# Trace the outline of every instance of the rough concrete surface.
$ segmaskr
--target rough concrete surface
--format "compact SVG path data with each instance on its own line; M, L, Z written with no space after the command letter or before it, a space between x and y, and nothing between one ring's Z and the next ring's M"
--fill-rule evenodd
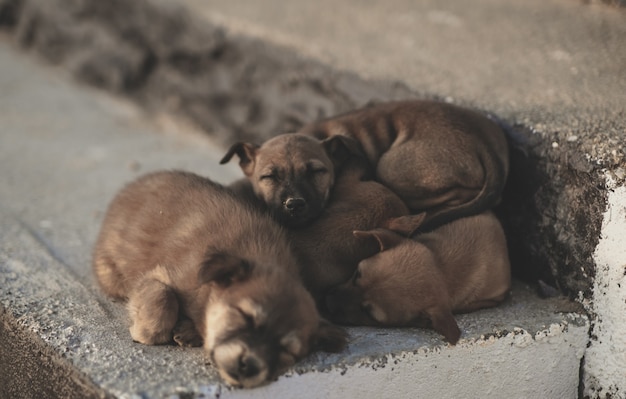
M452 0L415 2L403 0L380 2L231 1L159 0L114 1L38 0L0 0L0 23L23 47L35 50L50 62L65 65L82 81L132 97L149 109L180 114L224 143L240 139L260 140L284 131L292 131L304 123L377 100L412 97L439 98L497 113L522 138L525 155L513 156L510 190L502 208L516 274L528 281L544 280L572 297L591 297L595 269L593 255L598 242L607 193L605 173L622 183L626 173L624 158L626 31L625 10L596 2L560 0L518 2L483 0L467 3Z
M527 285L516 283L511 298L503 306L458 317L464 335L456 347L447 346L432 330L350 328L350 344L344 352L335 355L317 354L296 365L288 374L268 386L248 391L232 390L222 385L200 350L169 346L151 347L133 343L128 332L123 304L112 302L100 294L90 273L90 252L108 201L124 183L141 173L161 168L185 168L224 182L239 176L238 168L217 165L223 150L207 140L164 120L157 124L148 120L132 105L69 83L62 71L53 71L24 58L0 41L0 118L0 277L1 341L1 351L0 393L13 397L171 397L276 397L281 394L293 397L412 397L418 389L438 397L465 395L480 397L538 397L549 392L553 398L576 396L580 364L587 342L589 324L585 316L572 312L571 303L559 298L539 299Z
M619 215L626 175L626 9L609 5L623 5L624 1L538 0L419 1L400 0L357 2L304 1L144 0L0 0L0 25L16 43L71 71L80 81L125 95L156 114L166 112L182 116L222 144L240 139L261 140L281 132L294 130L306 122L378 100L412 97L436 98L482 109L500 117L518 138L518 150L513 151L510 183L499 213L507 230L515 274L529 282L544 281L583 303L590 312L593 332L589 360L584 367L587 396L624 395L626 379L617 370L626 369L623 341L613 338L621 331L613 319L622 312L626 294L621 288L619 251L605 249L623 246L623 234L608 221L611 215Z

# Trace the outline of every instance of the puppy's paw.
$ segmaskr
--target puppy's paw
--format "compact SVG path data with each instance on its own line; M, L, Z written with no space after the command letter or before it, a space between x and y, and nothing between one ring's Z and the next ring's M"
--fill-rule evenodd
M174 292L170 287L155 279L149 278L143 278L137 285L129 296L129 300L127 306L131 322L130 332L134 341L148 345L169 344L172 339L172 331L178 319L178 301Z
M185 319L178 322L173 331L173 339L179 346L184 347L198 347L202 346L203 342L202 337L198 333L192 321L188 319Z
M130 328L130 332L132 339L136 342L147 345L158 345L170 343L172 339L172 335L171 331L154 331L141 325L140 323L134 323Z

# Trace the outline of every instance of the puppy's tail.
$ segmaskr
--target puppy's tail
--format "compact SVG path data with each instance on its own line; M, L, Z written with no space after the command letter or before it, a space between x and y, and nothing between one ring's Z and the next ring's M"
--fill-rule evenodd
M486 146L479 154L479 158L484 172L483 186L477 195L469 201L460 205L452 207L447 206L426 211L427 216L423 223L412 235L429 231L460 218L478 214L494 207L500 203L503 191L505 186L508 173L508 162L504 160L490 146Z

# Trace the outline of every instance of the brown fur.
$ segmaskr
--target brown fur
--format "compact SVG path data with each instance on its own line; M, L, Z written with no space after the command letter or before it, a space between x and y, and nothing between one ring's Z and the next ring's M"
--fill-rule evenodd
M498 125L479 113L446 103L427 101L404 101L378 104L305 126L299 133L325 140L335 136L346 136L356 139L361 145L371 163L376 169L376 179L400 196L414 213L427 212L426 218L420 229L426 231L461 217L479 213L493 207L499 202L508 172L508 145L503 131Z
M425 319L453 345L460 338L460 331L452 313L462 313L496 305L505 298L510 288L510 266L504 234L501 225L491 211L477 215L459 219L430 232L408 239L388 230L380 229L354 233L366 240L375 239L379 243L381 252L361 262L352 279L339 287L327 297L327 305L331 313L331 319L337 322L360 325L398 326L415 325L422 326ZM419 217L409 216L413 219L420 223Z
M252 143L236 143L230 148L221 161L223 165L235 155L239 156L239 164L246 177L251 183L252 192L264 203L276 219L282 224L293 227L306 225L320 215L327 203L335 178L335 169L339 158L344 156L346 146L358 144L352 140L344 138L331 138L321 143L312 137L296 134L285 134L272 138L260 146Z
M202 343L225 381L237 386L252 387L276 378L279 373L314 349L339 350L345 343L345 333L321 319L310 296L297 276L296 262L287 242L284 232L274 221L236 198L226 189L200 176L183 172L157 172L142 177L126 186L113 200L106 215L94 252L93 266L95 274L104 292L115 298L127 299L133 340L146 344L165 344L173 340L182 345L197 345Z
M394 194L378 182L363 180L368 174L357 155L352 157L339 173L329 204L320 217L304 228L295 228L290 230L290 239L299 263L304 282L318 303L320 310L324 308L324 299L328 289L346 281L351 277L360 261L373 255L378 251L378 245L374 242L357 238L353 234L353 230L368 230L384 226L388 219L409 214L406 205Z

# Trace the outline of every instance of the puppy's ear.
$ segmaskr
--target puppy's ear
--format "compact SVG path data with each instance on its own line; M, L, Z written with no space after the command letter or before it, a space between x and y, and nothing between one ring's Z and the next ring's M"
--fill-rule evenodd
M438 309L428 313L432 323L433 329L441 334L445 337L446 341L453 345L457 343L460 337L461 332L455 319L451 312L448 310L442 310Z
M239 164L242 170L246 176L250 176L254 170L254 166L257 152L259 145L254 144L250 143L238 142L239 143L233 144L221 160L219 164L224 164L230 161L232 157L236 154L239 158Z
M236 282L245 280L250 274L252 270L252 265L246 261L236 257L226 254L218 253L208 255L202 263L198 272L198 280L201 284L210 283L214 283L221 287L227 287Z
M312 337L312 345L311 345L313 352L318 350L326 352L331 352L335 353L341 351L346 345L348 336L346 332L343 328L334 325L321 317L317 330Z
M384 227L392 231L402 235L406 237L411 237L419 228L423 222L426 216L426 211L416 215L407 215L389 219L384 223Z
M387 250L394 247L400 243L405 237L399 235L389 230L385 229L378 228L373 230L367 231L353 231L354 236L360 239L369 239L373 238L376 239L379 245L380 252Z
M346 136L336 135L328 138L322 141L322 144L335 167L339 167L351 157L356 157L366 161L366 159L364 152L360 143L354 139Z

